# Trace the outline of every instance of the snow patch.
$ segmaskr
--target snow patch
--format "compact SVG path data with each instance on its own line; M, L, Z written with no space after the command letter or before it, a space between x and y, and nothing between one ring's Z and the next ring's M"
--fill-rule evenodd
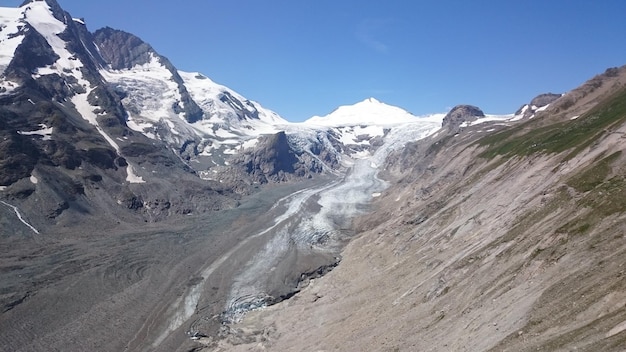
M38 125L42 128L40 130L30 131L17 131L18 134L23 135L38 135L43 137L43 140L49 140L53 139L51 138L53 131L53 127L46 127L48 126L44 124L40 124Z
M516 119L516 115L509 114L507 115L486 115L474 121L466 121L459 125L463 128L480 124L487 122L491 122L495 121L506 122L512 121Z
M25 36L21 35L18 35L24 24L23 20L21 19L22 15L25 10L24 8L14 8L0 7L0 73L2 75L12 60L16 49L22 42Z
M25 220L17 207L3 201L0 201L0 203L4 204L4 205L9 207L12 208L19 220L25 225L31 229L34 233L39 234L41 233L38 230Z
M31 175L29 179L31 183L36 184L38 183L38 181L37 177L36 177L33 175Z
M246 141L243 143L242 144L243 149L246 149L254 147L258 142L258 139L254 138L256 139L251 139Z
M142 177L137 175L135 172L134 167L129 164L127 167L127 174L126 181L130 183L145 183L145 182Z

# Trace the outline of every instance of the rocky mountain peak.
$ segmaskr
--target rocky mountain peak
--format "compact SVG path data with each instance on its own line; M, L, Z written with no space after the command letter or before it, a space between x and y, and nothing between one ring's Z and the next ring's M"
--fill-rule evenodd
M532 99L530 103L522 105L515 113L516 116L522 116L522 118L529 118L534 116L536 112L541 111L549 105L558 99L562 96L561 94L549 93L544 93L539 95Z
M141 65L149 63L155 53L153 48L138 37L132 34L119 30L107 27L97 30L94 34L94 39L100 50L101 54L114 70L130 69L137 65Z
M545 106L551 103L562 96L561 94L549 93L545 93L539 95L531 100L530 104L539 107Z
M447 127L451 130L457 129L463 122L471 122L476 120L481 117L485 116L484 112L479 108L475 106L471 105L457 105L444 117L442 125L443 127Z

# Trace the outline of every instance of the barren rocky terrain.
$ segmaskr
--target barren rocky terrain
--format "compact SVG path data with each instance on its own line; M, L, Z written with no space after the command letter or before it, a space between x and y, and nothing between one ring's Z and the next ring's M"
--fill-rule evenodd
M3 303L0 322L0 347L13 351L50 351L87 350L100 351L151 350L174 351L191 339L188 333L194 320L202 319L202 333L216 335L221 325L220 315L224 310L231 283L241 267L273 234L250 239L260 229L271 225L275 216L285 210L279 200L300 188L313 187L315 182L269 188L248 198L238 208L216 212L211 216L198 216L135 227L114 226L104 232L94 229L83 232L72 232L62 229L57 233L50 231L40 234L3 231L3 248L0 258L2 278L1 285ZM323 264L313 258L292 268L282 269L281 277L289 277L292 269L306 271ZM201 298L189 309L179 302L197 288ZM3 219L16 216L3 210ZM276 287L277 292L286 288Z

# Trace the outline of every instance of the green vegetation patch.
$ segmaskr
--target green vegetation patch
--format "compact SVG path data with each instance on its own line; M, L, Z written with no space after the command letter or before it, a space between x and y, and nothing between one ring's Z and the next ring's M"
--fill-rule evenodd
M608 176L612 170L611 165L612 162L619 158L622 152L618 151L600 160L595 162L583 171L577 174L568 180L567 184L580 192L587 192L602 184Z
M580 201L580 205L593 209L594 214L600 217L606 217L618 213L626 212L626 176L620 175L612 178L595 187L592 191L587 192Z
M479 145L488 147L479 156L491 159L498 155L507 157L528 155L538 153L560 153L568 150L572 150L564 159L569 160L594 142L608 130L626 121L626 88L622 90L602 102L587 113L574 120L565 121L543 126L533 120L506 130L487 136L477 141Z
M618 151L593 163L588 167L570 178L566 183L571 187L582 193L582 197L578 202L578 206L588 208L592 211L586 216L586 219L581 219L576 225L582 226L589 223L593 224L605 217L626 211L626 176L618 172L614 172L612 164L621 156L622 152ZM570 224L569 229L574 229L574 224ZM583 231L588 230L584 227ZM611 177L612 174L616 176Z

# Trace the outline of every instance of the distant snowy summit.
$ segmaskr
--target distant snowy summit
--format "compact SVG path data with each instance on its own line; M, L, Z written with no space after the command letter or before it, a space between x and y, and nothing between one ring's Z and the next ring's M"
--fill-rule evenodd
M305 121L304 124L323 126L346 126L369 125L388 125L415 122L422 118L416 116L401 108L383 103L371 97L358 103L351 105L341 106L326 116L315 116ZM441 119L442 117L431 115L430 118L434 117Z

